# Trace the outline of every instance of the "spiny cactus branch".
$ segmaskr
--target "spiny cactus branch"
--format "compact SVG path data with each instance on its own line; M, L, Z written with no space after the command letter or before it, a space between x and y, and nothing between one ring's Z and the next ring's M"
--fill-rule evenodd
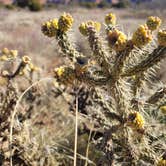
M90 46L97 61L99 65L100 65L104 72L108 74L109 72L110 64L107 59L107 55L106 52L105 52L103 47L99 36L95 30L94 28L90 27L88 29L88 38Z
M60 46L61 50L64 54L66 56L71 60L73 60L71 61L76 60L74 59L80 56L83 56L82 53L78 52L75 48L74 49L71 43L68 38L67 34L66 33L62 33L60 30L58 33L57 31L57 35L56 37L58 41L58 45Z
M158 89L154 94L147 99L146 103L153 104L155 104L165 96L166 92L166 87L165 87Z
M96 78L91 75L89 74L91 73L86 72L81 75L79 75L78 74L77 79L82 82L91 86L103 86L107 84L107 83L111 78L104 77L102 78Z
M117 79L118 81L120 74L121 76L121 74L123 70L123 68L127 58L129 57L131 49L130 48L125 50L121 52L119 52L116 56L116 58L113 69L112 73L113 71L113 76L115 80L115 83Z
M124 76L129 76L136 75L141 72L147 71L147 70L155 65L159 62L164 58L165 58L166 54L166 47L158 46L160 47L156 48L151 54L150 53L148 57L137 65L130 69L124 72L126 73L122 74Z

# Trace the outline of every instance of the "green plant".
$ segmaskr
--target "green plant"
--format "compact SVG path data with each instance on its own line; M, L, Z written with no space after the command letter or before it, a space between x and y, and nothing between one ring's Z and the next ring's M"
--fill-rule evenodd
M163 101L166 93L165 86L163 86L158 90L151 80L157 65L166 57L166 35L165 30L160 30L157 36L158 41L158 45L150 44L154 38L153 31L159 27L161 20L158 18L148 20L146 24L139 26L130 39L118 29L117 30L114 14L111 13L106 16L106 33L109 50L108 51L104 48L102 40L98 32L100 31L100 23L91 21L82 23L79 27L80 32L86 37L88 41L93 54L91 57L84 55L76 50L73 46L67 33L72 28L73 19L70 14L64 14L58 19L54 19L42 24L42 32L49 37L55 37L61 50L70 61L70 65L66 65L55 69L55 77L60 84L72 87L77 87L83 84L89 88L93 88L95 92L97 100L104 108L100 110L94 109L87 113L89 118L94 124L95 128L85 128L90 132L94 132L98 134L98 138L93 142L103 155L101 155L97 165L141 165L152 165L165 166L166 161L165 148L165 140L166 136L165 123L160 121L161 117L165 116L160 110L165 103ZM148 88L153 87L154 92L148 95L145 92L145 83Z

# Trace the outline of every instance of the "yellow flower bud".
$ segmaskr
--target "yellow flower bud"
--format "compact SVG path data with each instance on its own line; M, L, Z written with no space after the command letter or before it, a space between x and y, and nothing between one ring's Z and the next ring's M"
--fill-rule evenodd
M25 56L22 57L22 62L26 64L29 64L31 60L30 57L25 55Z
M166 30L160 30L158 33L157 37L158 39L158 44L161 46L165 46L166 48Z
M65 13L59 18L58 22L58 26L59 28L62 32L66 32L70 29L71 29L74 19L73 18L70 14L66 13Z
M138 112L133 112L129 114L128 119L128 123L132 128L137 130L142 129L143 129L145 121L144 123L144 119L142 115Z
M18 51L16 50L10 50L10 54L12 58L16 58L18 55Z
M166 159L161 158L158 162L157 165L158 166L166 166Z
M31 72L38 71L41 69L39 68L32 63L30 63L29 66L28 70Z
M62 67L57 68L54 70L56 79L61 83L66 85L73 84L75 77L75 72L73 68L65 66L60 66Z
M5 77L0 76L0 86L4 86L8 84L8 79L9 78Z
M8 48L3 48L2 51L3 54L8 55L10 52Z
M49 37L53 37L57 35L56 34L58 29L58 20L57 19L53 19L53 20L48 21L42 24L41 29L41 30L43 33L45 35Z
M3 75L1 76L7 77L5 76L9 76L9 72L7 70L3 70L1 74Z
M148 19L146 23L149 29L150 30L154 31L155 30L161 25L161 19L158 17L151 16L149 17L148 18Z
M79 29L80 33L85 36L89 35L88 34L88 28L91 27L95 29L97 33L98 32L99 32L101 28L101 24L98 22L90 21L86 21L88 22L84 22L80 24Z
M166 105L162 106L161 105L160 109L164 115L165 113L166 115Z
M5 55L1 55L3 56L0 56L0 61L7 61L8 59L9 58Z
M140 47L144 46L152 41L152 36L151 32L148 28L147 25L142 25L138 27L138 28L134 33L132 37L132 41L135 46Z
M127 40L127 36L122 32L116 29L117 30L109 31L107 35L108 35L107 37L109 45L111 48L118 52L119 51L121 51L125 49L126 48Z
M116 18L115 14L111 13L110 13L106 15L105 18L105 23L108 25L112 24L113 25L117 24L116 23Z

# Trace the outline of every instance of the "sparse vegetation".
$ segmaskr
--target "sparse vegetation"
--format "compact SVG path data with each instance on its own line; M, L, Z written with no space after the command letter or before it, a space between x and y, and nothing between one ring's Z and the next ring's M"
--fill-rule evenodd
M30 0L28 4L29 9L32 11L38 11L42 10L42 6L43 7L39 0Z

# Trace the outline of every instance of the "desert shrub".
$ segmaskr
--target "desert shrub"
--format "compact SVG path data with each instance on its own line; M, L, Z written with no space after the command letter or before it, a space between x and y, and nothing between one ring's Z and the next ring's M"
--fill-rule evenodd
M116 4L112 5L113 7L120 8L125 8L130 6L130 1L128 0L121 0Z
M17 4L18 6L23 8L28 6L29 2L29 0L16 0L15 2L16 6Z
M161 20L157 17L149 17L146 23L138 27L131 37L127 37L127 35L120 31L116 25L116 16L111 13L107 14L105 18L107 42L109 50L105 49L100 33L101 24L99 22L89 21L81 23L79 27L80 32L88 41L92 52L92 56L82 54L76 50L68 37L68 31L72 28L73 20L72 15L64 13L59 19L53 19L42 24L42 30L43 34L49 37L56 38L59 46L61 50L71 63L55 69L55 75L54 76L59 83L67 87L75 88L81 85L87 86L90 93L95 104L91 101L92 109L85 109L82 113L95 127L91 128L85 121L83 131L89 133L95 133L95 137L91 138L91 143L103 153L99 155L100 159L95 163L98 165L144 165L150 165L165 166L166 160L165 137L166 139L165 122L162 120L165 115L165 107L166 87L162 84L154 82L154 74L157 66L166 57L166 34L165 30L158 30L157 43L152 42L154 38L154 31L160 28ZM146 93L146 88L151 89L153 92ZM97 108L97 103L100 107Z
M101 1L101 2L97 4L97 7L102 8L110 8L111 6L111 4L104 0L105 1Z
M31 11L38 11L42 10L43 7L40 1L38 0L29 0L28 6Z
M88 8L92 8L97 7L97 4L94 2L82 1L81 3L80 1L80 6L82 6Z
M14 8L16 7L12 4L8 4L10 5L5 5L6 8L10 10L16 9Z

